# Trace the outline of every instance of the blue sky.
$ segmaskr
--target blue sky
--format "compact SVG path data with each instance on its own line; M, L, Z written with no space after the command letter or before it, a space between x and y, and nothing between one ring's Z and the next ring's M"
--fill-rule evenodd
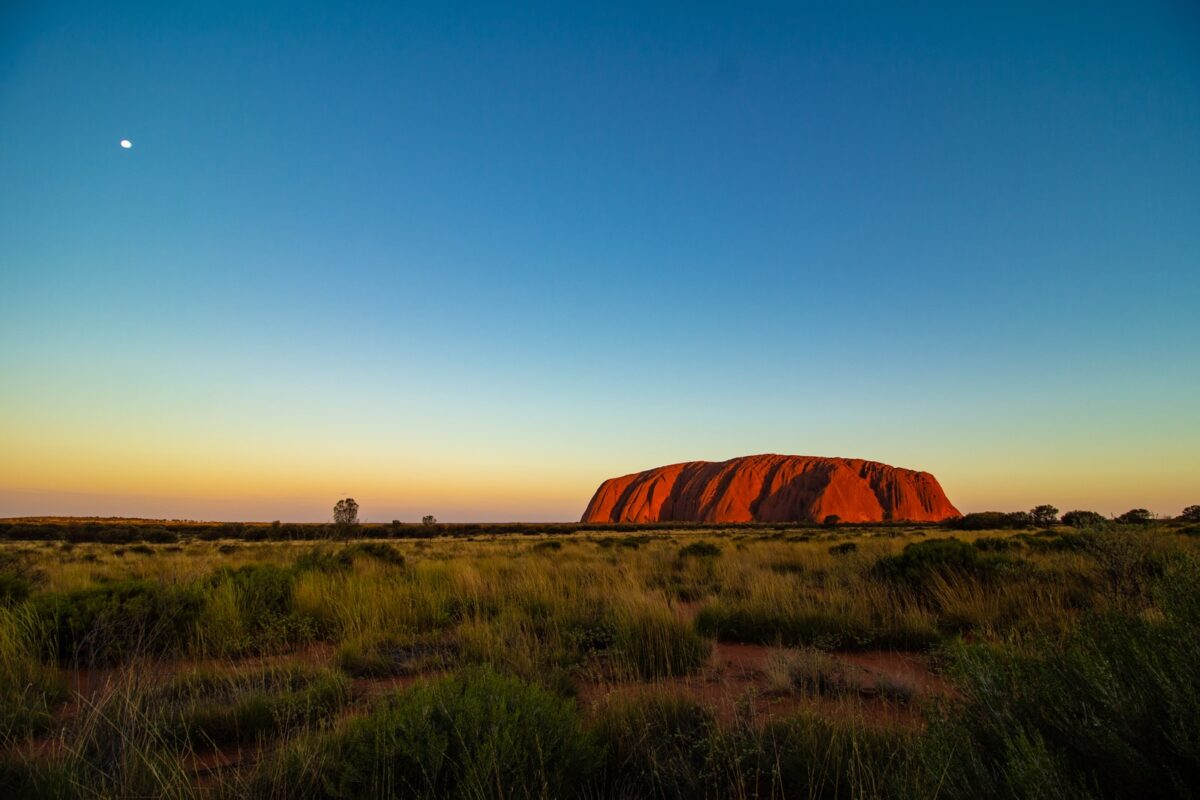
M367 518L562 519L577 517L600 479L664 463L766 452L865 457L933 471L962 509L1019 508L1042 502L1119 512L1135 504L1168 514L1200 499L1200 376L1200 11L1191 3L920 4L606 5L599 9L461 4L171 4L11 2L0 15L0 513L121 513L226 518L324 518L337 495L356 494Z

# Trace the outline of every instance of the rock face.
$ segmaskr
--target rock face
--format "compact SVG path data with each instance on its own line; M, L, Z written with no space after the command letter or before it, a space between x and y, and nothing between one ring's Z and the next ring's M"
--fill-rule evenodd
M584 523L649 522L822 522L832 514L842 522L933 521L960 516L932 474L863 460L767 454L741 457L722 462L697 461L671 465L606 480L597 490L582 517Z

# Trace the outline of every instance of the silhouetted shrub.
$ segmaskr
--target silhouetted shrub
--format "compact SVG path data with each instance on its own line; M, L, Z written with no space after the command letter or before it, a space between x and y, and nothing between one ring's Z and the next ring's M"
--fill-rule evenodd
M1078 528L1101 526L1107 522L1106 518L1102 515L1096 512L1083 510L1073 510L1065 513L1062 517L1063 524Z
M1032 517L1026 512L973 512L958 518L949 519L942 523L946 527L957 530L973 531L986 530L1013 529L1030 527L1033 523Z
M1124 524L1136 524L1143 525L1148 524L1153 521L1154 517L1147 509L1139 508L1132 509L1117 517L1117 522Z
M1191 505L1182 510L1180 517L1182 521L1195 523L1200 521L1200 505Z
M1035 525L1042 527L1049 527L1054 525L1058 520L1058 509L1052 505L1046 504L1034 507L1029 513L1030 521Z

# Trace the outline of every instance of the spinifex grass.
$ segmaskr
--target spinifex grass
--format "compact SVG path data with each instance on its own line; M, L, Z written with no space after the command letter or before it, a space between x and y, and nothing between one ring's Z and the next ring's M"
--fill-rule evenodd
M0 598L0 796L186 797L203 791L220 796L336 796L363 790L396 793L400 775L419 792L472 796L689 797L1000 797L1038 794L1125 796L1184 795L1200 781L1194 758L1200 687L1196 687L1200 538L1153 526L1130 530L982 531L948 537L945 530L668 532L353 543L151 540L140 555L125 545L34 543L7 544L32 577ZM931 649L953 684L935 711L922 696L903 707L918 723L896 726L878 712L880 679L871 698L829 649ZM714 666L713 640L782 647L720 707L704 698L741 679ZM423 743L396 744L394 732L449 744L462 735L479 747L506 747L503 761L473 751L471 766ZM204 777L193 772L194 752L216 745L246 748L248 762ZM1079 728L1080 708L1102 727ZM852 716L823 717L831 703Z

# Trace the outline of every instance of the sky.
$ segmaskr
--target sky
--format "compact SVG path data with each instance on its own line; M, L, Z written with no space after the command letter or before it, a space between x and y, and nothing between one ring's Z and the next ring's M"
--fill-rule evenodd
M933 472L960 510L1016 510L1042 503L1114 513L1138 506L1172 516L1200 497L1200 7L1191 2L572 4L414 3L71 2L0 2L0 516L63 514L262 520L325 520L338 497L355 496L365 520L576 520L601 480L662 464L767 452L865 458Z

